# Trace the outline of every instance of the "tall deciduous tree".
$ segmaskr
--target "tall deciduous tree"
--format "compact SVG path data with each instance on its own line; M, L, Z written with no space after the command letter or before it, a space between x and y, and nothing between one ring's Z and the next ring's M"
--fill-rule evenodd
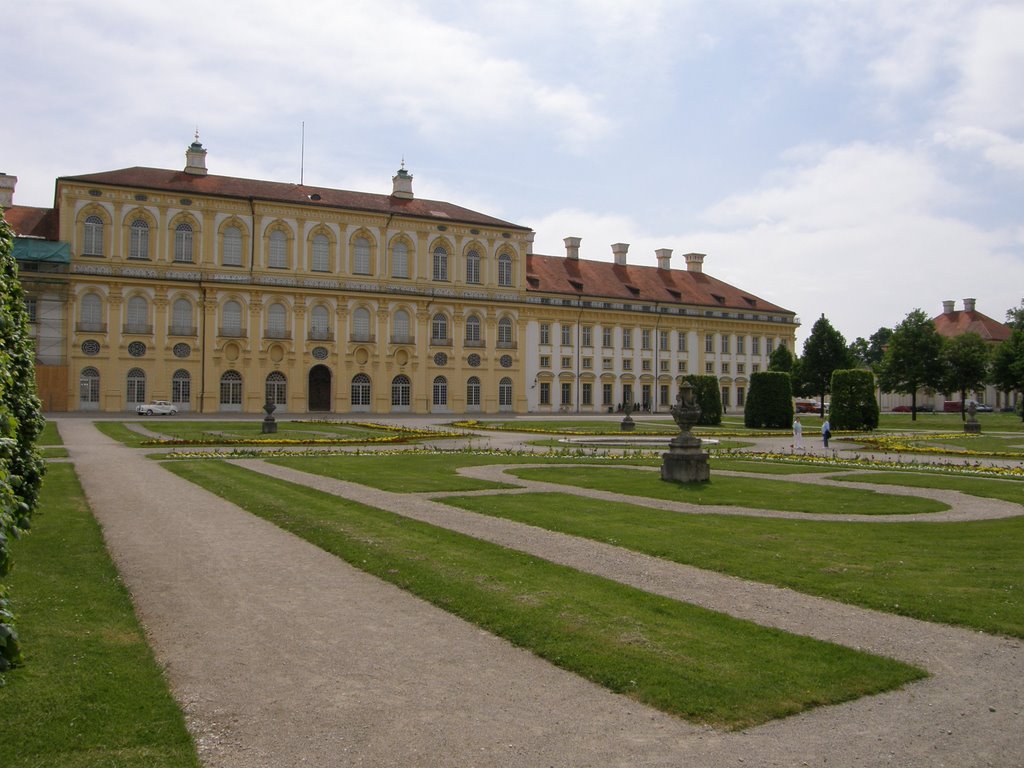
M1024 330L1024 300L1021 301L1021 306L1007 310L1006 315L1006 323L1013 328L1019 330Z
M798 389L819 398L821 405L821 416L824 416L825 398L831 387L832 373L838 369L850 369L853 365L853 360L844 338L829 322L823 314L815 323L804 345L799 367L800 385Z
M902 322L895 327L889 341L880 369L879 379L882 390L911 395L912 402L912 419L917 420L917 391L923 387L937 388L941 385L942 363L941 357L943 341L930 318L921 309L915 309L908 314Z
M1024 328L1014 328L1010 338L999 345L993 355L991 374L993 382L1001 389L1007 392L1017 391L1024 392ZM1020 410L1021 417L1024 422L1024 410Z
M768 371L779 371L788 373L792 373L796 360L792 352L785 346L780 344L772 352L769 358Z
M885 348L892 333L892 329L881 327L867 339L859 337L849 344L849 350L858 364L875 371L884 357Z
M943 373L941 387L947 393L959 392L960 396L962 420L966 418L965 411L966 393L982 389L989 375L990 350L985 341L976 333L965 333L946 341L942 353Z

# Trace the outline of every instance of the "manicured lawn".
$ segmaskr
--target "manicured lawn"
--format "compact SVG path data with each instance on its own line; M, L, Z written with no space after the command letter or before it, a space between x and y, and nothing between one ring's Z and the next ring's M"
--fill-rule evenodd
M938 474L931 474L888 472L867 472L838 476L836 480L850 482L862 482L923 488L931 488L960 491L967 494L985 498L993 498L1024 505L1024 481L1017 479L1006 480L949 476Z
M443 503L485 514L613 544L666 559L871 608L932 621L963 625L984 631L1024 637L1024 518L960 523L852 523L672 513L560 494L524 494L481 497L449 497Z
M460 476L456 473L457 467L509 464L591 463L607 467L612 460L595 458L575 457L570 458L520 454L478 454L457 452L439 453L408 451L383 455L370 454L317 457L274 458L268 462L336 479L358 483L392 492L405 493L477 490L512 487L508 484L482 481ZM627 459L615 458L614 464L652 464L654 460L645 458Z
M0 767L17 768L56 766L63 768L112 767L121 768L182 768L199 766L181 711L171 697L134 614L131 603L106 552L98 526L89 510L70 464L50 464L42 492L41 505L33 521L32 532L14 545L15 569L9 579L26 664L6 674L6 685L0 688Z
M932 412L934 413L919 413L916 420L911 420L911 413L884 413L880 415L879 430L963 432L963 422L959 413ZM995 431L1024 433L1024 423L1015 413L977 413L976 418L981 423L983 432Z
M661 481L657 473L613 468L575 467L568 471L564 468L527 468L511 470L513 474L524 479L597 489L628 495L705 505L724 505L815 514L911 514L932 513L948 509L947 505L928 499L841 488L803 484L770 479L714 476L708 483L680 484Z
M560 666L613 690L684 718L736 729L810 708L900 686L924 673L895 661L766 628L644 592L466 536L216 461L177 461L166 467L353 564Z
M64 447L56 426L55 422L47 422L37 442L37 445L43 458L48 459L65 458L69 455L68 450Z
M761 460L757 461L744 460L736 457L725 457L712 455L711 460L712 474L716 470L723 470L763 474L780 475L831 473L837 471L835 467L824 467L807 464L774 462Z

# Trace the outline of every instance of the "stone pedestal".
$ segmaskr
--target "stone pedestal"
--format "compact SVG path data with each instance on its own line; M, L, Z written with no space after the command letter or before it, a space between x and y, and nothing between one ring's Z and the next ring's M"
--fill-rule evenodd
M969 420L964 423L964 432L967 434L981 434L981 425L978 421L974 420Z
M634 431L635 427L635 423L628 414L620 424L620 431L625 432L629 432Z
M701 450L700 440L686 432L670 442L668 451L662 455L663 461L661 471L662 480L680 483L706 482L710 480L709 454Z
M265 410L266 414L262 424L262 434L277 434L278 426L273 415L274 410L276 410L276 406L272 403L268 401L263 408Z

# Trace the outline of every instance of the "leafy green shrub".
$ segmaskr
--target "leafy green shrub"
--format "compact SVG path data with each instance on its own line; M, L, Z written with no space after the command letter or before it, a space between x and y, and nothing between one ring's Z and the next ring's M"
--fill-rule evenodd
M713 376L692 374L682 377L692 385L694 397L701 409L701 415L698 425L721 425L723 411L720 391L717 378Z
M875 393L875 380L872 371L860 369L834 370L831 382L831 399L830 424L833 429L865 429L872 430L878 427L879 419L879 408Z
M780 371L754 372L750 377L750 386L744 414L745 425L749 428L789 428L793 421L793 406L791 377L788 373Z
M13 233L8 224L0 217L0 578L8 573L11 566L8 545L10 539L28 528L31 514L36 505L44 471L44 463L35 446L44 424L35 382L34 347L28 328L28 318L13 252ZM20 661L20 652L6 589L0 584L0 672Z

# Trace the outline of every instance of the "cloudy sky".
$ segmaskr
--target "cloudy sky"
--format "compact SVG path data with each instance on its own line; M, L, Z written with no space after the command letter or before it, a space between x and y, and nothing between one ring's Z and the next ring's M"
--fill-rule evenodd
M56 177L134 166L180 167L197 126L213 173L347 189L390 193L392 176L404 157L417 196L446 200L533 228L538 253L564 254L563 237L582 237L582 258L611 261L610 243L630 242L630 262L654 265L656 248L672 248L677 267L686 252L706 252L705 271L797 312L803 322L800 342L823 312L848 340L897 323L914 307L937 315L945 299L977 298L979 310L1001 321L1024 297L1024 0L487 0L346 0L175 2L35 0L8 4L4 12L5 118L0 124L0 171L19 176L16 204L50 206Z

